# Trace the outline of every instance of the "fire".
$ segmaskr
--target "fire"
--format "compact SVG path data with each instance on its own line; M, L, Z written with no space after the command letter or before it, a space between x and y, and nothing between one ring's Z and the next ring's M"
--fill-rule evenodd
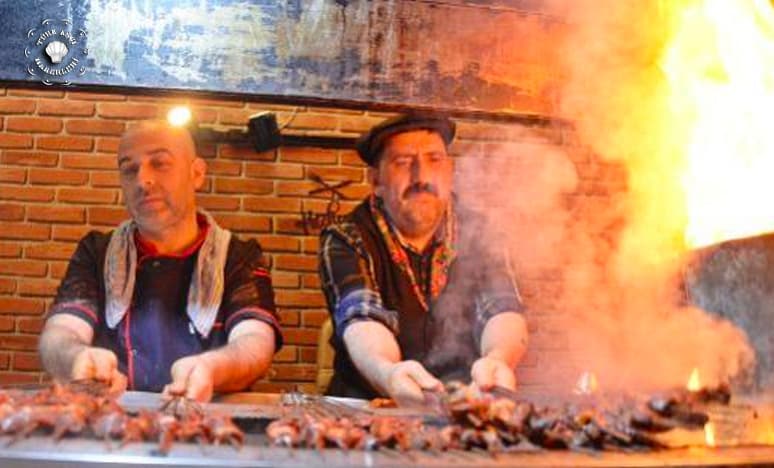
M589 395L593 394L597 391L598 387L598 382L596 376L593 372L585 371L581 375L576 384L574 391L574 393L581 395Z
M687 385L687 390L694 392L701 390L701 382L698 368L694 368L690 375Z
M675 19L675 29L660 63L669 83L669 101L675 125L672 134L683 154L682 181L686 206L685 240L689 247L700 247L725 240L749 236L774 230L774 185L771 181L774 170L774 145L771 141L774 118L774 5L768 0L731 1L725 0L661 2L667 16Z
M709 422L704 425L705 438L705 442L706 446L711 447L716 447L715 432L715 428L713 422Z

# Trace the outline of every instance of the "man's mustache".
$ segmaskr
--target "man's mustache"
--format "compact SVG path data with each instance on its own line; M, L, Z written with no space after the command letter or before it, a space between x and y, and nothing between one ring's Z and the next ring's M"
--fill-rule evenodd
M437 187L435 185L428 182L418 182L413 184L406 189L403 194L403 199L407 198L412 195L426 193L433 195L437 197L438 193Z

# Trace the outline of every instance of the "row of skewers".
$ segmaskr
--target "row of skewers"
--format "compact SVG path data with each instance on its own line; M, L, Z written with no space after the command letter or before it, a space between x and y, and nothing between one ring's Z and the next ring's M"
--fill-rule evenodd
M57 441L68 436L93 436L105 441L108 446L117 441L121 447L130 442L158 442L158 453L167 454L175 441L220 444L242 445L245 435L234 423L230 416L205 412L194 402L181 398L170 399L157 411L142 410L135 414L127 413L107 391L106 387L97 383L90 382L63 385L55 383L49 387L33 392L18 390L0 390L0 434L10 436L7 443L11 444L34 433L48 433Z
M391 448L402 450L421 450L482 449L494 454L525 446L534 446L549 449L594 450L634 450L664 448L664 444L655 435L675 428L702 429L709 419L702 409L707 403L727 404L731 397L726 386L694 392L679 390L657 395L644 402L628 401L588 401L560 406L538 406L502 389L485 392L474 386L450 383L441 397L444 420L440 425L436 417L431 424L422 418L379 416L351 411L345 414L325 410L325 405L304 403L291 405L286 415L267 426L267 436L274 445L288 447L357 449L368 450Z

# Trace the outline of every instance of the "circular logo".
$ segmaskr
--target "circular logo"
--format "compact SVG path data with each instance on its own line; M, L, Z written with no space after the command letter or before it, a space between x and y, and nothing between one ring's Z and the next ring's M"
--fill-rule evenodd
M26 57L30 60L27 66L27 73L40 79L45 85L52 85L56 83L67 85L71 84L69 77L76 76L82 76L86 71L85 63L88 51L85 45L87 34L85 30L81 29L73 31L72 22L66 19L60 20L44 19L38 27L30 29L27 34L29 42L24 52Z

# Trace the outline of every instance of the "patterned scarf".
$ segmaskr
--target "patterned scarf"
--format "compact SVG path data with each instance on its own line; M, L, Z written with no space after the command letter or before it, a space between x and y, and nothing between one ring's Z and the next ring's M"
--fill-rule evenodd
M191 281L187 302L187 314L197 331L204 337L208 336L215 322L224 290L224 269L231 233L217 225L213 218L208 213L199 210L205 217L210 228L199 250ZM135 223L131 220L126 220L112 233L108 246L105 260L104 277L106 296L106 322L109 328L114 329L123 318L130 306L134 291L137 260L137 248L134 241Z
M412 269L408 255L399 235L388 221L384 211L382 200L372 194L370 198L370 210L390 253L392 260L408 277L414 293L425 311L429 311L429 305ZM443 229L440 233L443 242L435 248L432 255L430 277L430 296L432 302L438 297L448 281L448 270L456 255L455 242L457 234L456 215L455 217L451 202L445 212Z

